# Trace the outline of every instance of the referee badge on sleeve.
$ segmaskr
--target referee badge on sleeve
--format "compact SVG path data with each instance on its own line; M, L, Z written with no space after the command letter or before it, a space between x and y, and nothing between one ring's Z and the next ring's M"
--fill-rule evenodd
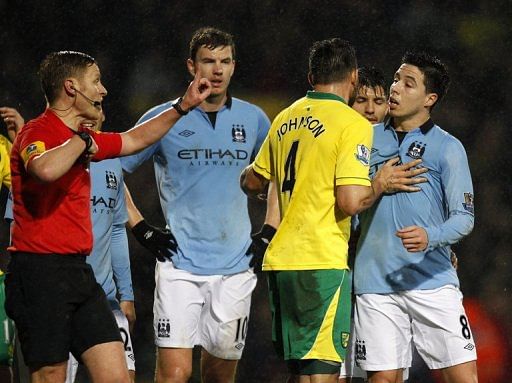
M25 164L30 158L31 158L36 155L39 155L45 152L45 143L41 141L36 141L26 146L21 152L21 156Z
M366 146L362 144L358 144L357 147L357 151L355 154L356 159L360 162L365 166L369 166L370 162L370 151Z

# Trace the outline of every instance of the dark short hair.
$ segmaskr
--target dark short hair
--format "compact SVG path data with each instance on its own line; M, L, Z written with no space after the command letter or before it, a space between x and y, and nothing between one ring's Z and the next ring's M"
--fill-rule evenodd
M190 59L195 60L197 52L200 47L204 46L211 50L212 50L218 47L228 46L231 47L233 59L235 58L235 45L234 40L232 35L228 33L212 27L206 27L198 29L193 35L189 45L189 49Z
M438 96L436 103L442 99L446 94L448 90L450 82L450 78L448 73L447 66L438 58L423 51L417 52L408 51L403 55L401 63L404 64L409 64L418 67L424 76L424 83L427 93L436 93Z
M40 64L39 73L42 89L49 103L52 103L57 97L65 79L71 76L81 77L83 74L86 68L96 63L94 58L84 53L72 51L61 51L48 54Z
M354 48L348 41L336 38L329 39L315 42L310 49L309 56L309 72L312 84L327 84L346 80L352 71L356 70L357 66L357 62Z
M371 88L375 90L380 87L383 89L385 95L389 94L388 93L388 89L383 72L375 67L371 66L363 66L358 69L358 90L363 87Z

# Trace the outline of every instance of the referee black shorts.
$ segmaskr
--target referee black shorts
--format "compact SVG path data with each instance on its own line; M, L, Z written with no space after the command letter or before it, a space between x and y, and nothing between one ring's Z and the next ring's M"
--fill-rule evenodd
M6 295L6 312L14 321L17 328L24 358L27 365L34 368L65 361L69 358L70 351L79 362L84 351L97 344L121 340L120 332L103 290L96 281L91 267L85 261L85 256L79 255L37 254L16 252L12 254L5 281Z

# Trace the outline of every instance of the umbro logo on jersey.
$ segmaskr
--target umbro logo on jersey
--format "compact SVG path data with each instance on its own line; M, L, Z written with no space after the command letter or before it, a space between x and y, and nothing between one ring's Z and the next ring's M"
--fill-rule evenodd
M195 132L188 130L184 130L179 133L177 133L181 136L185 137L189 137L194 134L195 134Z
M471 351L476 347L473 344L469 343L463 348L470 351Z
M118 182L115 173L107 170L106 172L105 170L106 186L107 188L117 190L118 188Z
M421 142L415 141L409 146L408 150L407 155L408 156L414 159L418 159L422 157L424 153L427 145Z
M159 338L169 338L170 336L170 320L165 318L158 319L157 332Z
M232 141L234 142L245 143L246 141L246 133L244 127L244 125L240 124L233 124L232 127Z

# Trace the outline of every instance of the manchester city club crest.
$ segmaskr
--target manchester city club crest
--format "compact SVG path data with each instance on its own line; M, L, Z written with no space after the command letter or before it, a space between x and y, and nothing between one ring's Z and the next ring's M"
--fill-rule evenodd
M170 336L171 329L170 328L170 320L166 318L161 318L158 320L157 331L158 335L156 335L160 338L169 338Z
M367 351L366 348L365 341L356 338L355 347L355 359L358 361L362 360L366 360Z
M110 171L106 171L105 173L106 182L106 186L108 189L112 189L117 190L118 188L118 183L117 178L114 172Z
M408 150L407 155L408 156L414 159L418 159L422 157L424 153L427 145L421 142L415 141L409 146Z
M246 142L246 133L244 127L244 125L238 124L233 124L232 127L232 140L233 142L244 143Z

